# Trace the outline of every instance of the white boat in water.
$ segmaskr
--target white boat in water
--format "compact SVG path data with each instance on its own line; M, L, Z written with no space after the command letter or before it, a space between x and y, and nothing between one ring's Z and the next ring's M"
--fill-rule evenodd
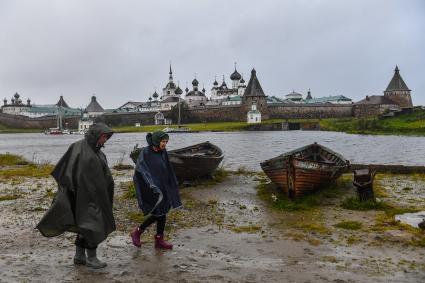
M190 128L186 127L181 127L175 128L167 127L162 130L167 133L171 133L188 132L193 132Z

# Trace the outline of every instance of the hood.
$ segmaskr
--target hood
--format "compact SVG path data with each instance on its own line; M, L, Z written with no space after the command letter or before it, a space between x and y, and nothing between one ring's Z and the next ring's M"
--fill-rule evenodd
M155 131L155 132L147 134L146 139L149 146L154 146L158 147L160 143L161 140L165 139L169 139L169 138L168 134L162 131Z
M113 134L114 133L112 129L105 124L103 123L96 123L92 125L91 125L89 129L85 135L85 138L89 145L94 149L99 149L103 146L99 146L98 147L97 142L102 134L107 134L109 139Z

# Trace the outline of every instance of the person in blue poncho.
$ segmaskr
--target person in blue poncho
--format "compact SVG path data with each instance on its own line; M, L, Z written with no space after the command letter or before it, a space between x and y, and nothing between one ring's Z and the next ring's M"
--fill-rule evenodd
M141 225L135 228L131 235L133 244L137 247L141 246L140 236L150 225L156 222L157 233L155 236L155 248L166 249L172 249L173 245L164 240L164 232L166 221L166 215L171 208L176 208L182 206L178 189L178 183L173 169L170 163L166 149L169 137L165 132L157 131L152 133L148 133L146 137L148 145L142 149L137 160L135 172L133 178L139 207L146 217Z

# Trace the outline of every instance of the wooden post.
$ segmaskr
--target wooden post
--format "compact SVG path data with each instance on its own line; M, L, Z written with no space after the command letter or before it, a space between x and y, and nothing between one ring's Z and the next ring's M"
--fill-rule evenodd
M369 168L364 169L354 170L354 178L353 185L357 188L358 196L360 201L366 201L370 200L375 201L375 197L373 189L373 183L376 172L377 171L373 171Z

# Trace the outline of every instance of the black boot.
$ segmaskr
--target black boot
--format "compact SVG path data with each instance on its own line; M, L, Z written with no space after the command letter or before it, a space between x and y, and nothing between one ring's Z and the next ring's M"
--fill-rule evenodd
M86 263L86 258L85 249L78 246L76 246L76 250L73 261L74 261L74 264L79 265L85 265Z
M107 266L107 264L99 260L96 255L96 249L87 249L87 255L86 266L96 269L103 268Z

